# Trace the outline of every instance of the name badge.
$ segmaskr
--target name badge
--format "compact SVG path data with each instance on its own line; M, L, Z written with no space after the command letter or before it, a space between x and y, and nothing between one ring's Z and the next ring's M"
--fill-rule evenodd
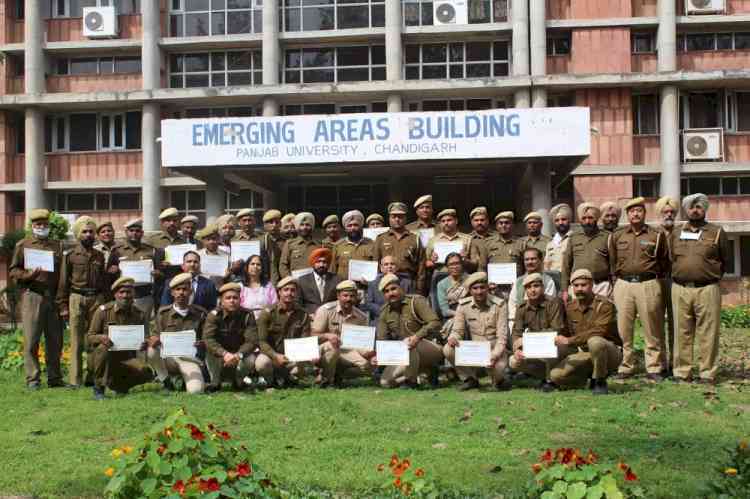
M702 233L702 231L696 232L686 231L682 231L680 235L680 239L683 240L699 240Z

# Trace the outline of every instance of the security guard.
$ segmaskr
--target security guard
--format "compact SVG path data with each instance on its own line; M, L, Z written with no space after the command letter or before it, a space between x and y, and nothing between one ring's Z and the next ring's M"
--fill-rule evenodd
M115 300L99 307L93 315L87 338L88 359L91 363L95 379L93 391L95 400L104 400L106 387L120 394L126 394L132 387L149 382L153 379L153 372L137 355L137 351L110 351L113 344L109 336L109 326L143 325L146 337L148 333L147 321L142 311L133 304L133 278L121 277L113 284L112 289ZM145 349L148 344L144 341L140 348Z
M524 216L524 221L526 228L527 235L519 238L519 243L523 251L524 250L529 247L537 248L542 253L543 257L546 250L547 246L551 241L551 237L542 234L543 221L542 216L539 212L533 211Z
M265 237L261 237L256 231L256 220L254 210L247 208L239 211L236 216L239 223L240 228L231 241L259 241L261 262L262 262L262 272L265 279L271 279L271 268L269 255ZM233 259L232 266L235 274L241 273L246 262Z
M430 239L426 247L424 263L428 271L437 272L446 272L447 268L444 261L439 261L435 248L436 244L454 242L459 242L462 244L460 253L464 262L465 271L471 272L476 270L479 264L480 257L478 247L473 246L472 239L468 234L458 232L458 221L456 209L444 209L439 213L437 218L443 229Z
M158 307L163 291L164 287L169 280L181 272L179 264L174 265L169 263L166 259L166 247L173 245L187 244L187 242L180 234L178 230L179 216L179 211L175 208L171 207L162 211L159 216L160 223L162 230L153 235L149 240L149 244L157 249L155 264L155 268L161 271L161 275L157 276L154 283L154 300Z
M377 327L377 340L405 341L409 349L409 366L387 366L381 377L381 385L386 388L392 388L401 385L406 388L419 389L418 378L419 373L431 373L435 385L434 372L443 361L442 349L432 339L439 333L441 325L439 318L430 307L426 298L416 295L404 295L397 276L393 274L388 274L382 278L379 287L386 300L386 304L382 309ZM378 360L374 357L372 362L376 365Z
M664 361L663 340L664 303L658 278L668 269L668 245L663 232L650 226L645 223L645 200L641 197L630 200L624 207L629 220L629 224L611 235L609 243L610 264L612 272L617 278L614 289L614 302L617 309L617 324L619 333L623 343L623 360L618 372L618 377L625 378L634 375L635 363L633 341L634 322L637 314L643 323L644 335L646 345L645 354L647 376L650 381L658 382L663 380L662 370Z
M269 257L270 274L270 278L273 285L277 283L279 279L279 263L285 239L281 232L281 219L282 215L280 210L272 209L265 212L263 216L265 246Z
M615 202L608 201L600 205L602 229L607 232L614 233L618 228L622 210Z
M92 218L85 216L77 219L73 226L73 234L79 242L74 248L64 254L57 296L57 301L61 317L69 321L71 350L69 381L72 387L79 387L83 381L83 369L82 356L85 349L86 336L92 316L98 307L103 304L105 297L105 255L94 248L96 223Z
M389 221L389 230L377 236L375 242L374 257L376 261L380 262L384 256L391 256L395 259L396 271L399 277L410 279L413 287L419 294L425 294L425 271L422 261L424 257L424 251L419 236L408 230L405 225L407 209L405 204L400 202L393 202L388 205Z
M562 290L562 298L567 304L569 296L570 277L574 271L583 268L587 269L592 273L594 280L594 293L610 299L612 294L612 285L610 280L609 239L610 234L598 228L597 222L600 217L600 209L592 203L582 203L578 208L578 218L583 231L571 235L565 252L563 253L561 279Z
M708 198L703 193L684 197L682 205L689 220L672 232L670 241L672 268L672 300L676 325L675 335L674 376L679 382L691 379L694 356L693 352L694 342L698 343L700 357L699 374L701 382L715 383L718 369L717 360L719 345L721 301L720 281L731 258L731 247L721 226L707 222L705 216L709 206Z
M296 215L294 219L295 228L298 235L295 237L286 241L282 250L279 266L279 274L282 279L291 276L293 271L303 269L309 267L308 263L309 257L311 252L323 244L311 236L315 226L315 218L312 213L307 212L303 212Z
M417 220L406 225L406 229L419 235L419 231L422 229L433 229L433 236L441 231L439 224L435 224L433 217L433 200L432 195L427 194L419 197L415 202L413 206L416 212Z
M24 365L27 387L31 390L39 389L41 374L38 353L40 339L44 334L48 386L52 388L64 386L60 364L63 341L63 333L55 300L62 260L62 247L59 241L49 240L49 211L45 209L32 209L30 215L32 235L23 239L16 244L9 269L9 276L23 291L21 298L22 323L24 335ZM54 272L44 271L40 268L26 269L24 254L26 249L52 252Z
M667 323L666 332L664 337L665 345L663 348L665 353L665 363L662 369L672 376L673 362L675 352L675 328L673 310L671 297L672 281L671 276L668 270L659 279L665 304ZM679 214L679 204L675 199L669 196L663 196L655 203L655 210L657 214L661 219L660 228L669 242L671 235L674 228L676 218Z
M346 279L336 286L337 300L323 305L316 312L311 328L311 334L319 337L320 351L320 364L323 372L319 381L321 387L340 386L340 379L357 377L371 372L371 366L369 360L375 355L374 348L363 350L341 350L341 339L343 324L351 324L361 326L368 326L368 318L366 314L358 309L355 305L357 298L357 286L355 282Z
M443 349L443 354L454 367L463 383L459 386L459 390L463 391L479 387L479 368L461 366L457 366L455 361L456 349L463 340L490 342L491 346L491 363L488 367L493 386L497 390L503 389L504 374L507 364L506 340L508 335L508 321L507 306L504 300L489 293L488 280L486 272L475 272L466 278L463 285L470 291L471 296L461 299L456 310L453 328Z
M381 214L373 213L368 216L365 221L365 225L369 228L378 228L385 227L385 221Z
M550 372L550 379L555 385L566 386L584 384L586 379L591 379L590 386L594 395L608 394L607 377L617 371L623 355L620 347L620 339L615 330L615 308L610 301L593 293L593 276L587 269L578 269L573 273L571 280L576 299L570 300L566 308L567 325L565 333L557 335L556 342L559 352L562 347L579 350L563 358Z
M368 238L363 237L363 232L364 216L358 209L345 213L342 219L346 233L346 238L340 240L338 244L333 247L333 254L332 258L331 271L343 279L348 279L349 273L349 261L354 260L374 261L374 241Z
M131 219L125 225L126 237L124 241L116 245L112 253L112 263L119 266L119 263L125 261L133 261L152 260L154 269L152 275L154 282L163 276L162 271L157 268L157 249L150 245L142 242L143 234L143 222L139 219ZM135 283L134 294L135 305L143 311L146 317L150 318L153 312L154 306L154 285L151 283Z
M322 240L322 245L332 250L341 240L341 226L337 215L333 214L328 216L323 221L322 226L327 236Z
M253 312L240 306L240 297L241 287L240 283L227 283L220 288L220 302L217 308L209 313L204 323L203 336L206 348L206 363L210 374L211 382L206 388L206 392L214 392L220 390L222 381L227 378L231 381L234 389L241 390L245 388L244 378L251 374L254 370L256 356L254 352L258 345L258 332Z

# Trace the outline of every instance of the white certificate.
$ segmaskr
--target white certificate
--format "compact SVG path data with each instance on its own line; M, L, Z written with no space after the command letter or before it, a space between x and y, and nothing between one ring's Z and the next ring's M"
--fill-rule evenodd
M54 272L54 255L53 251L45 250L40 250L28 248L24 248L24 268L27 270L34 270L40 267L43 271Z
M319 360L319 354L318 337L314 336L296 339L284 339L284 355L292 362L301 362Z
M394 341L382 341L376 341L376 358L379 366L400 366L409 365L409 353L407 345L404 340Z
M246 260L254 255L260 255L260 240L254 240L252 241L235 241L231 243L231 261Z
M375 342L376 327L363 326L350 324L343 324L341 334L341 348L345 349L364 350L371 351Z
M184 256L188 251L196 251L196 244L178 244L176 245L170 245L165 248L166 261L171 265L182 265Z
M201 272L210 276L224 276L228 267L229 263L228 255L216 255L204 254L201 258Z
M680 239L683 240L700 240L700 238L702 231L696 232L686 231L682 230L680 234Z
M197 354L195 345L196 339L196 332L193 330L187 330L176 332L163 332L160 334L161 350L161 358L176 357L182 357L195 358Z
M438 263L446 263L445 261L448 254L452 253L456 253L460 254L463 249L463 241L453 241L449 242L443 241L435 241L433 248L433 252L437 255Z
M291 271L291 274L294 279L298 279L304 276L304 275L311 274L313 273L313 269L312 267L309 267L305 268L299 269Z
M350 260L349 262L348 277L350 280L359 281L363 278L368 282L374 281L377 277L378 267L378 263L374 261L356 260Z
M488 263L488 279L489 283L503 285L513 285L516 281L518 277L516 263Z
M377 236L388 231L390 229L387 227L380 227L376 228L367 228L363 229L363 237L370 239L374 241Z
M524 357L530 359L553 359L557 358L558 354L557 346L555 344L555 339L558 333L554 331L547 331L543 332L523 332L522 347Z
M108 335L113 344L109 351L135 351L140 350L141 346L144 341L145 330L144 325L110 325L108 328Z
M426 247L432 237L434 237L434 228L427 228L425 229L419 229L419 238L421 243L423 247Z
M491 343L487 341L461 341L455 351L455 358L456 366L489 367L491 360L491 355L490 351Z
M152 274L153 268L153 260L120 260L119 265L122 277L128 277L133 278L136 284L153 283L153 278Z

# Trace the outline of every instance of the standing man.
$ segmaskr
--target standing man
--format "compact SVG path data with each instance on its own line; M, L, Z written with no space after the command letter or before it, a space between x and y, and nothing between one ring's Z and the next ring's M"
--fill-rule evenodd
M190 274L191 293L189 297L189 303L197 305L209 311L215 309L217 305L218 295L217 288L211 280L201 275L201 261L199 253L195 251L189 251L184 254L181 269L183 273L179 275ZM170 288L164 292L161 301L162 305L171 305L173 302L173 296L172 289Z
M527 247L533 247L539 249L543 256L547 246L551 242L551 238L541 233L543 225L542 215L536 211L532 211L524 217L524 221L526 228L527 235L520 238L519 243L524 251Z
M395 273L401 278L408 278L412 283L412 287L418 294L425 294L424 269L422 262L424 251L420 241L419 235L413 233L405 227L406 211L406 204L399 202L395 202L388 205L389 221L389 230L379 235L375 241L374 258L380 262L384 256L392 256L395 261L396 269Z
M486 243L487 247L487 260L480 263L480 270L485 271L489 263L515 263L517 270L517 275L521 275L523 271L522 253L520 244L517 239L512 234L514 215L511 211L499 212L495 219L497 233L488 239ZM495 292L500 294L498 295L507 300L511 289L511 285L498 285Z
M294 222L296 214L292 213L288 213L281 218L281 232L284 238L287 240L291 239L297 236L297 234Z
M459 377L463 382L457 389L464 391L479 387L479 369L472 367L456 366L455 361L456 350L461 341L465 340L489 342L491 350L490 366L487 366L492 380L493 386L498 391L503 389L504 374L507 364L506 339L508 335L508 313L506 304L502 299L490 294L488 285L487 274L483 272L476 272L467 277L464 283L464 287L469 289L471 296L461 299L456 310L453 328L443 349L443 355L455 368Z
M598 228L597 222L600 217L600 209L592 203L582 203L578 208L578 218L581 224L582 232L572 234L563 256L561 280L563 301L567 304L569 297L570 276L578 269L585 268L591 272L594 280L593 290L595 294L611 299L613 289L610 278L610 264L608 243L610 234Z
M343 280L336 274L328 272L331 264L332 252L330 249L324 247L314 250L310 255L309 260L309 264L312 268L313 272L300 277L296 282L298 286L298 296L299 302L312 317L322 304L336 300L336 286Z
M602 204L600 208L602 227L605 232L613 233L617 230L622 211L618 205L614 202L609 201Z
M341 226L337 215L333 214L326 217L323 221L322 226L327 236L322 241L323 246L333 249L341 240Z
M91 217L81 217L73 224L73 233L79 242L73 249L64 253L57 297L57 301L61 318L69 321L71 353L69 377L69 382L72 387L80 387L83 382L83 353L85 349L86 337L92 316L98 307L103 304L105 279L105 261L104 254L94 248L96 224Z
M346 232L346 238L340 241L333 249L331 271L336 274L343 280L348 279L349 273L349 260L361 260L370 261L374 260L374 241L368 238L363 237L363 232L364 216L358 209L345 213L342 219Z
M294 222L297 236L286 241L282 250L279 268L279 273L281 278L291 276L293 271L310 267L309 261L311 253L323 244L319 241L314 239L312 235L315 225L315 219L312 213L307 212L303 212L295 215Z
M254 210L247 208L239 211L236 216L240 227L240 231L236 233L232 241L259 241L260 251L260 255L262 263L262 272L266 279L270 279L270 260L265 242L265 237L260 238L256 231L256 220ZM235 274L240 274L246 262L237 260L232 262L232 267Z
M634 322L637 314L642 320L646 346L645 351L645 361L647 376L650 381L658 382L663 380L662 369L664 361L663 340L664 303L658 278L669 268L668 255L668 244L663 232L647 225L645 221L646 212L644 198L638 197L629 201L624 208L630 224L614 232L609 239L610 268L617 279L614 288L614 302L617 309L617 327L623 343L623 359L618 372L618 377L622 379L630 377L634 374L635 366L633 343Z
M180 264L171 264L166 259L166 250L167 246L185 244L186 240L180 235L178 229L179 217L179 213L176 208L171 207L162 211L159 217L162 230L153 235L150 239L150 244L157 249L156 268L161 271L161 275L155 280L154 287L154 299L157 306L159 305L159 301L167 282L180 272ZM151 316L147 316L149 320Z
M417 217L417 220L406 225L406 229L419 235L419 229L434 229L433 236L440 232L441 228L433 221L433 199L431 194L420 196L413 205L415 209Z
M198 254L202 260L207 256L221 256L229 262L230 254L219 247L219 234L216 224L210 224L197 232L196 237L202 242L202 249L198 250ZM203 275L207 278L212 281L216 290L217 290L226 282L231 278L231 271L228 266L223 276L215 275Z
M381 214L374 213L369 215L365 221L367 228L378 228L385 227L385 221Z
M471 236L458 232L458 221L457 214L455 209L444 209L438 215L438 220L442 227L442 231L438 233L428 242L425 254L425 266L429 272L447 272L446 262L442 262L438 261L438 255L434 250L436 244L447 242L459 242L463 245L460 254L464 262L464 267L468 272L472 272L477 269L479 262L479 252L478 248L473 246Z
M664 337L665 345L663 349L665 353L665 362L663 369L668 376L672 376L673 370L673 363L675 352L675 328L671 295L672 285L672 281L669 269L659 279L665 304L667 321L667 325L666 332ZM679 204L673 197L665 196L657 200L655 207L657 214L661 219L661 225L660 227L668 241L670 241L676 218L679 214Z
M185 243L194 244L198 248L200 248L200 241L196 237L197 229L199 221L198 217L194 215L187 215L180 220L180 233Z
M269 259L270 275L271 282L275 285L279 279L279 263L283 246L285 239L281 232L281 219L282 215L280 211L275 209L270 209L263 215L264 233L264 241L267 251Z
M480 206L471 210L470 215L470 220L473 230L469 235L472 240L472 245L476 246L480 257L480 261L486 261L487 249L486 241L493 235L490 230L489 213L486 207Z
M55 294L58 287L62 258L62 247L59 241L49 240L49 211L45 209L32 209L30 213L32 235L23 239L16 244L9 269L9 277L22 289L21 304L22 322L24 338L24 365L27 387L30 391L39 389L41 374L38 353L40 339L44 335L48 386L51 388L64 386L60 364L63 341L63 333L55 300ZM37 268L26 268L24 254L26 249L51 252L55 271L50 272Z
M115 231L112 222L106 221L99 224L97 228L97 241L94 245L94 249L98 250L104 254L105 268L103 291L104 296L103 303L110 302L113 298L111 291L111 286L118 277L119 270L111 259L112 253L116 245L115 236Z
M155 281L162 277L162 272L157 267L157 250L150 245L142 242L144 232L142 227L143 223L140 219L129 220L125 225L126 239L114 247L112 254L112 263L119 266L119 262L128 261L152 260L153 264L152 281ZM134 302L136 307L143 311L146 317L150 318L154 308L154 286L153 282L134 283Z
M693 347L697 339L700 357L699 374L701 382L712 384L716 382L720 324L721 300L720 281L731 258L731 247L722 226L706 222L706 213L709 207L707 195L698 193L684 197L682 206L689 220L677 230L673 230L671 235L672 287L672 300L676 322L675 337L674 376L677 381L687 381L691 379L694 359Z
M235 218L229 214L219 216L216 220L216 225L219 232L219 248L230 254L231 250L231 242L235 236Z
M551 241L548 243L544 257L544 271L554 279L558 289L561 289L561 280L562 256L568 244L570 234L571 234L570 226L572 219L572 209L565 203L554 206L550 211L550 216L553 222L555 229L555 234Z

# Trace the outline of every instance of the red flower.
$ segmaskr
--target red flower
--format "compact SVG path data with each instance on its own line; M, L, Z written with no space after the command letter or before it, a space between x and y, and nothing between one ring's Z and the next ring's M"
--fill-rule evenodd
M424 469L420 468L417 468L415 471L415 476L417 477L421 477L425 475L425 473Z
M553 459L553 455L551 449L548 449L541 455L540 460L546 463L550 463Z
M182 495L185 493L186 487L185 483L181 480L179 480L173 485L172 490Z
M408 459L404 459L401 464L404 470L407 470L410 466L410 462Z
M246 462L237 465L236 470L238 476L243 477L247 476L251 474L252 474L252 469L250 464Z
M565 452L564 453L562 459L562 464L568 464L574 461L576 457L576 453L573 449L569 448L568 448L563 451Z
M395 454L393 454L390 461L389 466L392 468L399 464L399 460L397 455Z
M231 438L229 433L225 431L217 431L216 434L218 436L224 440L228 440Z
M619 462L618 465L618 469L624 472L626 472L629 468L630 470L629 466L622 462Z
M203 492L208 492L219 491L221 487L217 479L215 478L211 478L207 480L200 479L199 484L199 490Z
M396 478L393 482L394 487L398 488L400 487L402 482L400 478Z
M191 432L191 436L194 440L198 440L201 441L205 440L205 435L201 432L199 428L194 425L188 423L187 427L189 428Z
M157 454L159 455L163 455L167 448L166 446L162 444L157 450Z
M538 463L534 463L536 464L532 465L532 471L535 473L533 474L538 474L542 469L542 465Z
M638 477L634 474L630 468L626 471L625 478L625 480L628 481L637 481L638 479Z
M586 459L587 460L589 464L593 464L597 462L598 457L590 448L589 450Z

